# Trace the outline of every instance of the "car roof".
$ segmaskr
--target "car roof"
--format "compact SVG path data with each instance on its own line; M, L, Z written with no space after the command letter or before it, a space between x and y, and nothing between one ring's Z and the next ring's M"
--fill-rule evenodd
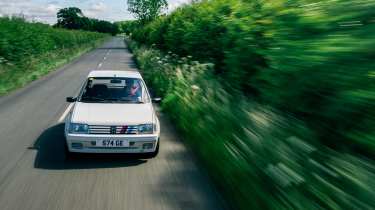
M118 77L133 78L137 78L141 79L142 78L139 72L137 71L130 71L108 70L94 70L89 73L88 77Z

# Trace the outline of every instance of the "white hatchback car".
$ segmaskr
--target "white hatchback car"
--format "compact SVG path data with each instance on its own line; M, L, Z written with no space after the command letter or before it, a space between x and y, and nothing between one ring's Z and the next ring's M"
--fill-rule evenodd
M160 124L152 105L152 101L157 102L161 99L156 97L153 101L139 72L131 71L120 71L96 70L90 72L79 94L75 97L68 97L67 102L74 103L72 108L65 121L65 128L66 146L67 152L88 153L142 153L147 155L147 157L155 157L159 150L159 144Z

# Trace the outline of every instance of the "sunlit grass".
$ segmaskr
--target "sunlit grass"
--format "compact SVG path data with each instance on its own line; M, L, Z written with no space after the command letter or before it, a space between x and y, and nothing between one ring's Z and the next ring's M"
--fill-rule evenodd
M95 46L104 39L107 35L96 33L77 31L71 31L60 29L55 29L48 25L37 23L30 23L26 22L22 19L16 18L0 18L0 95L3 95L45 75L91 48Z

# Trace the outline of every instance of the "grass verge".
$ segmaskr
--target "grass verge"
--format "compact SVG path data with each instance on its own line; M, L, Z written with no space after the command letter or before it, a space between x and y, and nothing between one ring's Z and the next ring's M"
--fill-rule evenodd
M44 76L62 66L68 63L101 44L105 39L100 39L93 43L87 44L83 46L77 48L71 49L62 49L51 52L35 57L30 58L22 64L8 64L0 65L0 96L5 95L12 91L17 89L23 87L31 82L36 80Z

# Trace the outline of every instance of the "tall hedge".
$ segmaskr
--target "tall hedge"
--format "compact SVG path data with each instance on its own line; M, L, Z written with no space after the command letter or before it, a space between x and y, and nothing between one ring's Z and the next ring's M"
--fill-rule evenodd
M96 33L59 29L55 29L48 25L40 23L28 23L21 19L13 18L12 19L6 18L0 18L0 56L10 62L18 63L30 57L35 57L55 50L62 49L76 48L93 42L106 36L98 33Z
M374 161L363 156L345 151L333 150L323 144L319 144L315 132L307 127L306 123L286 113L265 105L248 100L243 96L231 92L218 80L213 76L212 65L192 62L185 58L180 59L172 54L164 54L157 50L138 45L130 40L129 44L135 55L137 62L148 85L153 87L158 94L164 97L162 107L182 134L186 142L198 156L200 163L204 165L207 171L232 209L246 210L250 209L259 210L273 209L280 210L296 209L301 210L330 209L340 210L353 209L374 209L375 191L375 172Z
M341 0L329 1L295 0L211 0L185 6L144 26L132 27L131 37L139 42L149 45L153 45L165 51L171 51L181 56L192 56L195 60L215 63L215 77L233 91L239 91L252 100L274 107L283 112L292 114L313 129L321 142L335 149L348 149L371 156L375 155L375 83L374 68L375 40L372 35L375 31L375 2L365 0L351 1Z
M366 0L349 1L345 0L322 1L310 0L206 0L183 7L146 25L133 24L127 32L133 40L149 46L145 48L132 44L139 64L146 79L164 97L163 107L200 157L218 186L236 209L374 209L375 194L374 185L375 127L375 38L375 2ZM202 64L186 63L190 56L193 60L215 64L213 69ZM173 53L183 58L175 62ZM165 52L160 53L155 47Z
M37 78L47 73L64 60L69 59L81 51L94 46L100 41L108 35L98 33L60 29L56 29L46 24L38 23L31 23L19 18L6 18L0 18L0 95L4 94Z

